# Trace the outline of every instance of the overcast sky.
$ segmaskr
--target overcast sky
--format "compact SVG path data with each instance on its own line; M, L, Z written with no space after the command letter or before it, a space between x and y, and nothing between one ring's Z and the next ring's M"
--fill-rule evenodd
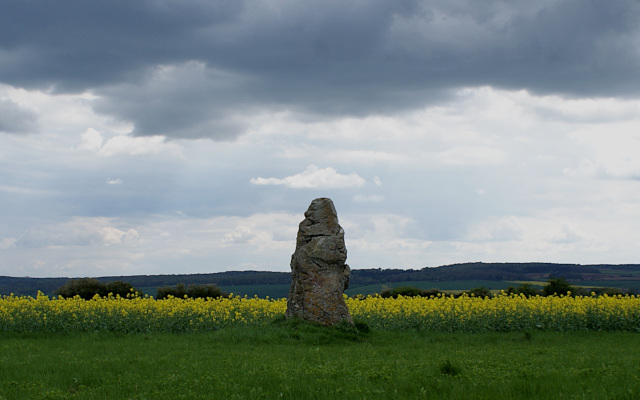
M299 222L313 198L331 197L338 211L352 268L420 268L462 262L640 263L640 3L635 0L448 0L368 0L307 2L290 0L61 0L0 0L0 275L40 277L199 273L246 269L288 271Z

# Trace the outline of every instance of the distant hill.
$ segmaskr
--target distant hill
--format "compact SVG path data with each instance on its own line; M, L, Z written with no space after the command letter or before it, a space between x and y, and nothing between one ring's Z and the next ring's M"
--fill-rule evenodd
M507 282L530 281L545 281L552 277L562 277L577 285L586 286L599 286L638 290L640 286L640 264L616 265L590 265L543 263L486 263L477 262L418 269L353 269L350 282L350 293L357 292L358 288L387 286L395 286L399 283L421 282L420 287L429 286L435 288L453 287L452 283L464 281L467 286L473 281L496 282L495 288L506 286ZM97 277L101 282L125 281L154 295L157 287L175 285L179 283L190 284L215 284L235 293L257 294L261 296L272 292L281 297L290 283L290 274L286 272L252 271L228 271L219 273L201 274L147 275ZM25 278L0 276L0 296L12 293L19 295L35 295L39 290L50 296L70 278ZM236 287L242 288L238 291L232 289Z

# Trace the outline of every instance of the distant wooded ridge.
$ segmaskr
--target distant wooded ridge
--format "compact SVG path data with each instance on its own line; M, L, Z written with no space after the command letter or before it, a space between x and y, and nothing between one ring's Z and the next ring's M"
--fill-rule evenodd
M599 286L606 286L627 288L640 286L640 264L627 264L619 265L605 264L591 265L544 263L489 263L475 262L417 269L353 269L351 273L350 288L365 287L375 285L386 285L399 282L426 281L432 282L467 281L544 281L552 277L563 278L575 283L599 282ZM95 277L102 282L125 281L137 288L154 288L182 284L214 284L221 287L264 285L286 285L291 283L290 272L252 271L227 271L218 273L196 274L147 275ZM39 291L50 295L72 278L37 278L0 276L0 295L7 295L11 293L18 295L34 295Z

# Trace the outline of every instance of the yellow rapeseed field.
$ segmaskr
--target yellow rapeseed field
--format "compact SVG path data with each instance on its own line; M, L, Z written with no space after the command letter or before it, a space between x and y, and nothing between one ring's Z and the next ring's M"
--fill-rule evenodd
M384 298L377 296L345 299L353 318L364 322L374 329L397 330L411 329L447 332L461 331L466 332L540 330L568 331L577 330L618 330L640 332L640 296L575 296L527 297L503 294L490 298L478 298L465 295L456 298L443 295L429 298L413 297ZM266 325L285 313L286 299L265 299L234 296L218 299L189 299L171 298L158 301L151 297L124 298L111 296L86 300L78 298L50 298L41 293L36 298L12 295L0 297L0 331L35 332L92 331L142 332L170 332L211 331L229 326Z

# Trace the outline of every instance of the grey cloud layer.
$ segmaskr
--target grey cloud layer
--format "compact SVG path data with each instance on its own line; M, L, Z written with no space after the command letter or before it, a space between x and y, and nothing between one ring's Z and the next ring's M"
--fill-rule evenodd
M35 113L21 107L11 100L0 100L0 132L15 133L22 133L32 131L36 126L37 117Z
M6 1L0 5L0 81L13 86L48 89L61 92L90 90L101 96L94 109L134 123L134 134L231 139L245 130L242 114L290 110L308 114L343 116L393 112L422 106L442 98L453 88L484 85L574 96L636 96L640 90L640 3L631 0L547 1L375 1L354 2L330 1L314 4L283 0L268 3L259 1L109 1L69 0L62 3ZM3 129L20 131L20 125Z

